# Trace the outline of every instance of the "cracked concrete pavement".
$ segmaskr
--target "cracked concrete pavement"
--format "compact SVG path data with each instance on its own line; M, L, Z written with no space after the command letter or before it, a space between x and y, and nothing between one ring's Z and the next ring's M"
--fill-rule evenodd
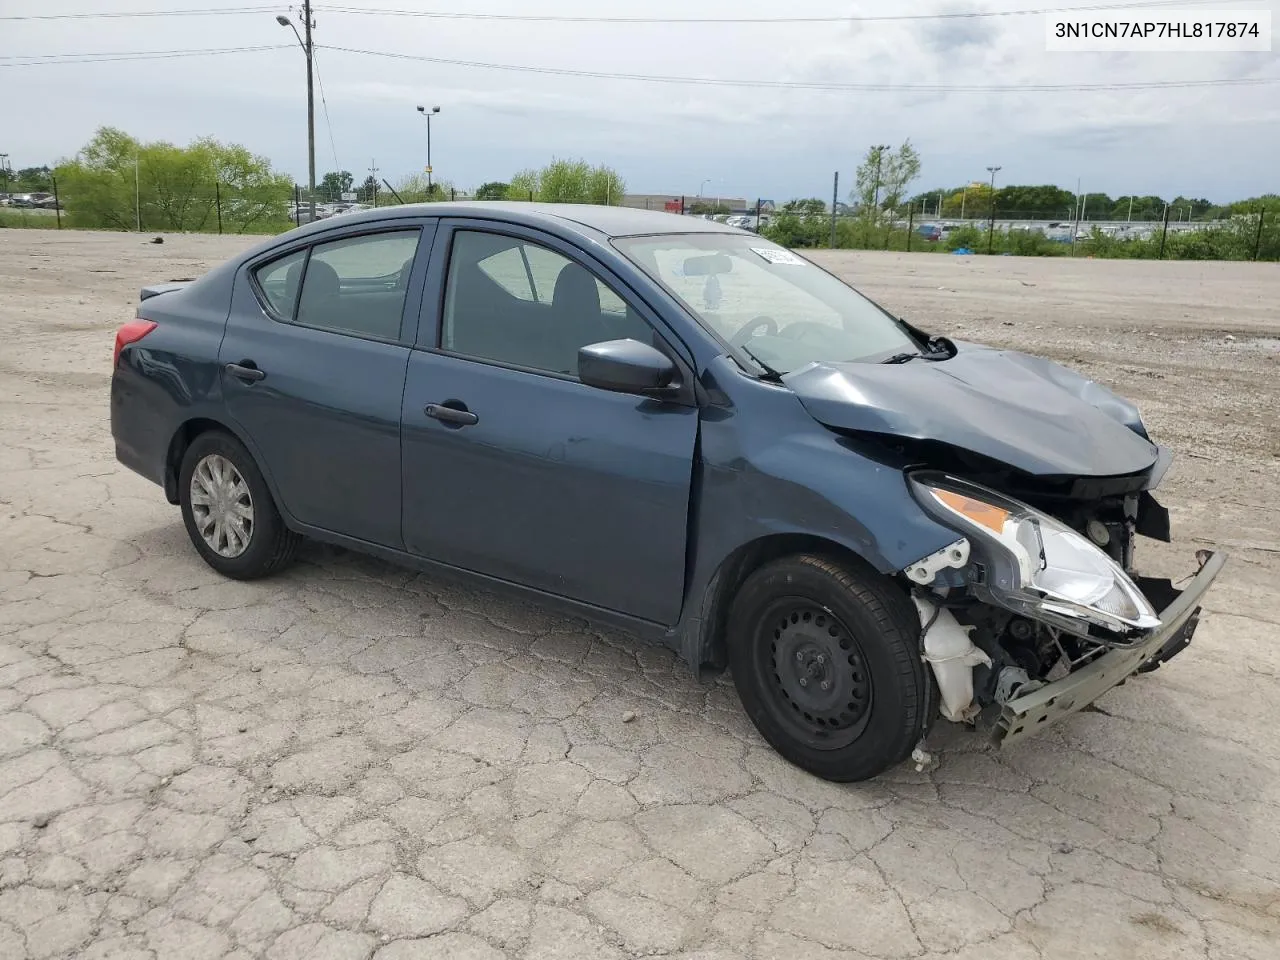
M960 729L937 730L937 769L899 768L871 784L832 786L786 765L753 732L727 679L699 687L672 654L580 623L337 550L311 545L288 573L252 585L221 580L200 562L161 491L114 463L106 409L111 341L143 282L191 276L246 245L240 238L171 237L159 248L127 235L0 231L0 857L0 956L6 960L246 960L728 958L1187 958L1272 960L1280 954L1280 704L1275 576L1280 568L1277 459L1276 271L1269 265L1098 264L846 253L831 261L896 310L966 336L1048 353L1134 395L1180 460L1162 495L1174 513L1175 545L1142 545L1154 573L1187 574L1198 542L1230 544L1234 552L1190 651L1037 740L997 755Z

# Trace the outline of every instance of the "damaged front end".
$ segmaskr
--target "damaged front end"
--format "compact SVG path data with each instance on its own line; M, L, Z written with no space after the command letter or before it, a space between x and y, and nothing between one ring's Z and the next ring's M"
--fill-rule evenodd
M1150 495L1169 461L1163 454L1151 470L1135 476L1038 479L1025 477L1016 497L939 470L915 470L906 475L913 494L925 512L957 532L957 541L901 571L911 583L921 618L924 659L930 663L941 693L941 714L949 720L979 724L1001 745L1019 740L1087 706L1133 673L1154 669L1186 647L1197 625L1200 601L1225 562L1224 555L1200 551L1200 571L1181 592L1168 580L1137 576L1133 566L1133 540L1139 534L1169 540L1168 514Z

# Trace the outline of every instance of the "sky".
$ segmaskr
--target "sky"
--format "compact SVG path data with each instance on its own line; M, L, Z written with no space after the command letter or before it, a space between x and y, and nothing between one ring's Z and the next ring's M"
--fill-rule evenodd
M987 178L986 167L999 164L998 183L1051 183L1092 192L1201 196L1217 202L1280 190L1280 37L1269 53L1047 53L1043 14L834 23L654 23L531 21L410 16L403 11L598 17L747 18L949 14L1110 5L1099 0L722 0L315 0L318 87L316 94L316 179L331 169L348 169L361 181L373 166L393 184L426 164L426 129L417 105L441 106L431 128L434 175L466 189L560 157L609 164L622 174L630 192L757 198L830 197L836 171L846 200L860 158L871 144L914 143L923 164L911 192ZM305 184L307 174L305 60L292 31L275 23L277 12L301 22L296 8L257 0L0 0L0 148L15 169L69 158L104 124L141 138L183 144L202 136L244 144ZM942 86L944 90L825 90L672 83L527 72L352 53L334 47L451 60L606 73L765 81ZM1271 85L1134 90L1027 90L1028 85L1073 85L1271 77ZM129 62L68 63L61 55L246 47L274 49ZM8 16L213 9L220 14L13 21ZM1269 9L1280 31L1280 0L1191 0L1178 6L1206 10ZM1004 87L998 91L960 92L964 85ZM1160 8L1146 7L1142 19L1158 19Z

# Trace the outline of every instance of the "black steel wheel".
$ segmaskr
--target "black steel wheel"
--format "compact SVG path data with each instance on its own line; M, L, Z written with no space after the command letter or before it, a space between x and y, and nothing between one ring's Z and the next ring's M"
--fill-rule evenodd
M750 574L733 600L727 635L730 668L745 709L765 739L789 761L823 778L836 781L853 781L871 778L905 759L929 728L936 713L936 690L920 655L920 622L907 594L891 580L853 562L841 563L819 556L801 555L773 561Z
M761 671L772 672L776 693L767 703L776 720L797 738L817 749L836 749L853 741L863 732L870 714L872 687L870 672L858 640L832 612L802 597L785 597L772 604L763 617L763 630L773 632L770 644L757 643Z

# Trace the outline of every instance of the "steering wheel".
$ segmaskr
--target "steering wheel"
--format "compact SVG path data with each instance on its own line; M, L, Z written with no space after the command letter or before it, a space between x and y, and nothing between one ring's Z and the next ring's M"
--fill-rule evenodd
M797 340L804 339L806 332L815 332L827 337L836 332L830 325L814 321L797 321L787 325L781 332L780 336Z
M778 335L778 326L775 320L769 316L761 315L752 319L731 338L730 343L735 346L742 346L748 340L755 336L757 330L763 328L767 335Z

